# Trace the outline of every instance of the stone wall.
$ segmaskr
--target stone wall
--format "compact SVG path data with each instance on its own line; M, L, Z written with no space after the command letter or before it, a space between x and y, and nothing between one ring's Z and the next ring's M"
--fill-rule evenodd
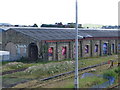
M13 60L20 59L22 57L28 57L28 45L33 42L36 43L36 41L32 39L32 38L21 33L17 32L13 30L9 30L7 31L6 31L4 35L4 39L2 43L3 45L3 50L8 51L10 51L10 59Z
M58 46L58 60L65 59L69 58L69 52L70 54L69 49L69 43L64 43L66 42L62 43L59 43ZM64 47L66 49L67 50L63 51ZM64 54L64 52L65 52L65 53Z
M92 40L92 55L93 57L101 55L100 54L100 41L98 40Z
M95 57L107 55L117 54L118 52L118 40L116 39L117 40L113 39L109 39L111 40L107 39L106 40L104 39L105 40L99 39L100 40L95 40L89 39L91 40L83 40L79 41L78 46L78 50L79 58L82 57ZM53 56L48 56L49 59L47 60L57 60L70 59L74 59L75 55L75 42L73 41L69 41L71 42L60 42L54 43L56 42L52 43L53 42L49 43L48 48L53 47ZM66 47L67 48L66 53L65 55L62 55L62 47ZM106 54L105 51L102 49L104 49L104 44L107 44L106 50Z
M64 42L62 41L55 41L51 42L41 41L35 39L29 36L22 34L24 33L17 32L13 30L9 30L5 32L3 36L4 39L2 43L3 43L3 50L10 51L11 57L11 59L18 59L22 57L28 57L28 45L32 43L35 43L37 45L38 51L38 58L45 60L50 60L48 61L54 60L54 61L58 60L69 59L74 59L75 55L75 44L74 40ZM119 52L118 47L119 49L118 44L120 44L120 41L117 39L110 39L106 38L102 39L95 39L90 38L92 39L87 39L79 40L78 47L79 58L82 57L93 57L106 55L117 54ZM107 50L106 54L104 54L103 49L103 47L106 42L107 46Z
M47 53L49 53L48 56L48 60L52 61L50 60L56 60L57 58L56 54L57 52L56 44L57 45L56 43L49 43L48 49L51 48L52 48L52 51L51 56L49 52Z

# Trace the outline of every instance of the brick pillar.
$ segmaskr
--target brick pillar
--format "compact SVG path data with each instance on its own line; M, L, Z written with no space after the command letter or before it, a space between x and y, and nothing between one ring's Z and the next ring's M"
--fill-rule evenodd
M93 54L93 42L94 41L90 40L90 55L92 58Z
M100 44L99 48L100 52L100 56L102 56L102 41L100 39L99 44L100 42L99 46Z
M83 52L82 47L82 41L80 41L80 57L83 57L83 53L82 55Z
M58 42L56 42L56 49L55 54L56 52L56 58L54 59L58 60Z

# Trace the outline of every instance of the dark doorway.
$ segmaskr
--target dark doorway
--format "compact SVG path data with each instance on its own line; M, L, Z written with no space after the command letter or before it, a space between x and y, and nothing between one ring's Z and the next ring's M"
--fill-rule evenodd
M115 46L116 45L112 44L112 53L116 52L113 50L115 50Z
M38 58L38 48L36 44L34 43L30 43L28 47L28 56L30 60L37 60Z
M67 47L62 47L62 55L66 57L64 58L67 58Z
M105 56L108 52L108 47L107 43L104 43L103 46L103 53Z

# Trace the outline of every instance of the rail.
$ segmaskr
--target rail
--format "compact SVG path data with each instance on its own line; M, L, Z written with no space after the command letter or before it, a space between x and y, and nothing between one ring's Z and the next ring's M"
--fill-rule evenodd
M36 78L32 80L36 80L36 79L39 79L40 81L47 81L46 83L48 82L48 80L52 80L52 79L55 79L55 81L64 80L67 79L68 77L71 77L71 75L72 75L72 77L74 76L72 74L76 71L69 71L69 72L62 73L57 75L51 76L46 78L40 79L39 78ZM79 69L79 71L85 71L85 70L88 70L88 69L95 68L95 67L102 66L102 65L105 65L108 64L108 61L107 62L103 62L99 64L92 65L87 67L81 68ZM61 78L59 78L58 80L55 79L55 78L62 77L62 76L66 76L67 75L67 77L61 79ZM41 85L38 85L38 86L44 86L44 83L41 82ZM113 62L119 61L118 60L114 60ZM24 83L30 82L29 81L26 81ZM19 70L14 72L19 72ZM7 74L10 74L10 73L7 73ZM17 86L19 83L17 83ZM21 72L22 70L20 70ZM23 70L24 71L24 69ZM35 86L37 86L35 85ZM12 72L13 73L13 72ZM70 75L71 74L71 75ZM30 81L31 81L31 80ZM43 85L42 84L43 84ZM16 85L15 85L16 86ZM13 87L14 87L14 86Z
M53 76L42 79L40 80L43 81L50 80L51 79L62 76L67 75L68 75L75 72L76 71L69 71L71 72L67 72L63 73ZM82 71L88 69L96 67L103 65L108 64L108 62L104 62L102 63L90 66L83 68L82 68L77 71Z

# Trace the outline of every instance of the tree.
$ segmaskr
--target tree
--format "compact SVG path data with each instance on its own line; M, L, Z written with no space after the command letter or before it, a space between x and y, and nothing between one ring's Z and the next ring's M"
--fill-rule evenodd
M38 25L36 24L34 24L33 27L38 27Z

